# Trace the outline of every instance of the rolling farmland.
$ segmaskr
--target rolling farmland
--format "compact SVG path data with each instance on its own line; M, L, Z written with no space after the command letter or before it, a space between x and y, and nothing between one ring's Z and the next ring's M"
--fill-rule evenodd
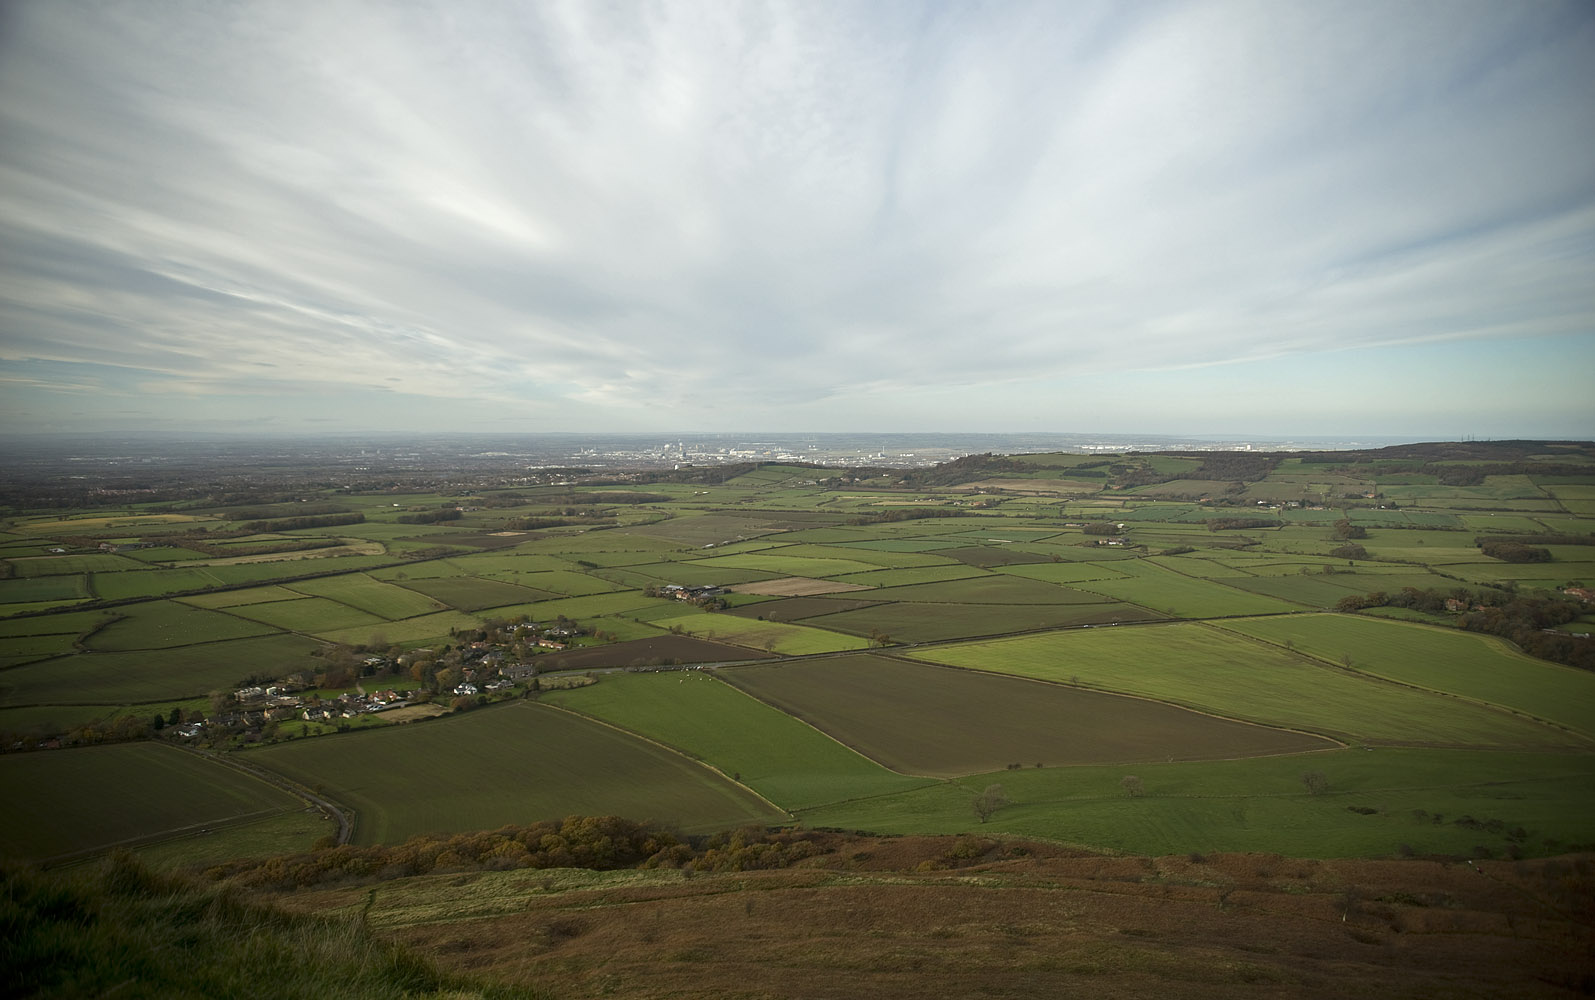
M345 736L283 744L250 755L254 762L304 783L319 783L359 812L358 843L394 842L418 833L487 829L533 817L572 814L639 816L679 825L686 831L705 832L752 822L777 822L780 814L741 787L681 755L607 727L543 706L511 704L453 718Z
M260 531L226 505L154 512L127 505L81 517L13 510L0 543L0 722L15 747L48 746L9 772L8 790L127 780L160 744L84 745L135 736L205 743L326 793L354 815L360 843L594 811L662 819L693 831L787 821L883 832L1006 832L1122 851L1267 850L1328 856L1393 852L1401 842L1428 850L1553 853L1588 829L1595 719L1595 672L1524 653L1512 636L1464 631L1463 617L1522 598L1557 604L1558 655L1575 656L1595 614L1558 588L1595 577L1588 499L1595 475L1490 474L1480 486L1443 486L1438 472L1385 475L1380 458L1263 463L1254 480L1201 479L1199 456L1124 456L1116 461L1144 482L1124 489L1104 462L1073 473L1083 456L1025 456L1033 468L927 490L888 473L851 485L820 485L801 467L759 467L728 482L651 482L640 504L615 485L476 489L467 503L437 491L323 498L334 509L363 511L363 523ZM273 807L198 810L252 845L305 833ZM239 774L183 754L205 796L227 798ZM391 688L417 703L391 714L346 712L346 699ZM1546 541L1530 562L1492 558L1478 540L1492 537ZM242 710L231 692L292 677L301 689ZM981 821L970 802L988 784L1002 784L1011 803ZM182 817L152 810L129 836L158 838ZM463 517L434 524L399 523L399 517L461 505ZM17 850L37 855L50 838L33 833ZM1323 772L1328 791L1304 788L1305 771ZM1332 610L1377 595L1361 615ZM1418 824L1413 810L1451 818Z
M1120 627L981 642L911 654L926 661L1156 698L1216 714L1329 735L1342 740L1400 745L1448 745L1530 749L1579 746L1580 740L1510 713L1359 675L1276 647L1261 645L1204 623Z
M1024 767L1176 759L1215 759L1327 749L1336 745L1325 739L1234 722L1149 701L1020 680L987 678L973 672L932 667L876 655L805 661L801 664L735 667L721 671L729 682L757 698L807 722L891 769L904 773L948 777L992 771L1017 763Z

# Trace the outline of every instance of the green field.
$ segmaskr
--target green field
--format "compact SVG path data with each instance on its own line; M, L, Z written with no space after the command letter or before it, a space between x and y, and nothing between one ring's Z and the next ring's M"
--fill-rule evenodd
M8 805L0 819L0 857L37 861L180 835L238 822L283 815L304 809L300 800L263 781L226 766L168 746L151 743L134 743L50 752L0 755L0 788L5 789Z
M443 605L430 598L403 587L377 580L365 574L352 575L296 582L292 586L293 590L306 595L324 597L379 617L390 620L408 618L443 610Z
M1004 566L999 571L1012 575L1050 583L1067 585L1096 580L1111 580L1122 579L1127 575L1108 562L1048 562Z
M42 576L125 570L141 570L145 567L139 562L116 555L96 553L92 554L66 554L31 557L14 557L7 560L17 577L30 578Z
M1187 576L1144 562L1136 562L1138 575L1120 580L1105 579L1083 582L1075 585L1080 589L1136 604L1175 617L1199 618L1241 614L1279 613L1302 610L1300 605Z
M1518 711L1571 728L1595 740L1595 674L1529 657L1496 638L1406 623L1343 615L1311 615L1224 622L1222 627L1279 644L1292 643L1294 648L1337 664L1349 661L1353 670Z
M82 635L114 617L113 612L101 610L68 612L5 620L0 620L0 637L9 637L39 635Z
M976 567L960 564L952 565L879 570L847 574L837 577L838 582L880 588L927 584L987 576L985 572Z
M363 644L385 645L390 644L414 645L439 640L446 640L452 630L474 628L478 622L476 618L462 612L445 611L392 622L377 622L373 624L319 632L318 637L327 641L354 645Z
M1217 762L1033 768L997 772L914 791L800 812L807 825L911 834L964 830L1044 838L1101 849L1157 856L1192 852L1249 852L1300 857L1398 856L1404 847L1417 854L1467 856L1482 847L1499 856L1515 848L1536 856L1590 848L1595 827L1595 757L1574 755L1379 748ZM980 825L971 812L971 799L989 783L999 783L1013 803ZM1325 774L1330 788L1325 795L1308 795L1300 779L1308 769ZM1129 798L1119 782L1130 774L1141 779L1147 794ZM1524 839L1514 841L1506 832L1522 827ZM1371 816L1352 811L1350 807L1373 810Z
M295 600L272 602L231 609L232 614L280 628L314 634L342 629L356 629L385 623L384 619L333 601L317 597L306 597Z
M0 580L0 605L8 604L81 600L89 597L86 577L79 575L59 575L42 577Z
M67 635L28 636L0 638L0 657L9 658L37 658L64 655L72 651L73 636Z
M86 639L84 644L93 651L155 650L269 634L277 630L272 627L218 612L197 608L171 601L154 601L118 609L118 618Z
M878 655L856 655L791 664L741 666L721 670L728 681L763 701L807 722L883 765L903 773L948 777L995 770L1016 762L1022 766L1225 758L1326 749L1335 745L1321 738L1227 720L1147 700L968 671L933 667Z
M557 570L518 574L514 581L523 586L542 592L570 597L605 594L625 588L619 585L595 576L569 570Z
M93 575L93 587L98 597L113 600L140 597L150 597L198 590L224 582L221 575L201 567L194 568L150 569L114 573L100 572Z
M471 611L543 600L555 596L547 590L535 590L496 580L462 576L406 581L401 586L461 611Z
M279 634L170 648L153 653L146 651L81 653L0 671L0 705L42 704L132 704L201 696L212 690L233 688L248 675L259 673L282 676L299 671L322 669L323 663L309 655L321 645L310 638Z
M835 652L865 648L869 644L866 638L844 635L806 626L753 620L727 614L693 614L652 620L654 626L668 630L678 627L686 634L741 646L789 655Z
M972 643L911 654L917 659L1146 696L1226 716L1329 735L1341 740L1396 745L1443 745L1533 749L1577 746L1581 741L1518 716L1359 675L1200 623L1102 628Z
M643 817L674 824L686 832L707 832L749 823L777 822L779 813L744 789L679 754L613 729L548 707L519 702L444 719L353 734L280 744L248 754L248 760L308 784L323 784L334 798L358 810L357 843L396 842L419 833L478 830L575 814Z
M997 635L1009 632L1113 622L1149 620L1157 615L1135 606L1102 600L1097 603L1065 604L978 604L894 603L804 619L804 624L864 636L883 634L898 642L920 642Z
M270 585L202 594L187 595L179 599L182 603L202 608L223 610L277 601L287 601L300 599L304 594L281 586Z
M983 573L978 577L879 589L871 594L872 598L895 601L943 604L993 605L1059 605L1105 603L1108 599L1096 594L1030 579L1002 574Z
M785 809L793 810L902 791L926 783L888 770L789 715L769 707L703 672L673 672L608 676L599 684L546 695L548 702L592 716L701 758L724 774L731 775Z
M780 576L796 576L818 578L826 578L878 570L879 566L851 558L839 558L788 556L779 553L767 554L761 552L718 556L697 560L697 565L708 568L747 569L770 573Z

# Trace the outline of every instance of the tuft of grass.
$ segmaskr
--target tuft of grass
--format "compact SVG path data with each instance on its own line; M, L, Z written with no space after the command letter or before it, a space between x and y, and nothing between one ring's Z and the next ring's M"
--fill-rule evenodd
M121 851L94 869L65 876L7 864L0 872L0 940L4 940L5 994L39 997L114 996L132 998L196 998L265 995L282 998L366 998L466 996L484 998L537 998L540 992L482 984L440 972L431 962L398 944L378 937L358 922L288 912L245 899L237 889L208 887L145 867L130 854Z

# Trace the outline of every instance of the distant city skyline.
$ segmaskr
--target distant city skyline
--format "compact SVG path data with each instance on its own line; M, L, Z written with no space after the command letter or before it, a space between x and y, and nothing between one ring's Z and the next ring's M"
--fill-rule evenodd
M654 432L962 432L1406 439L1595 438L1595 7L1587 3L1165 2L840 5L287 2L238 5L21 0L0 10L0 433Z

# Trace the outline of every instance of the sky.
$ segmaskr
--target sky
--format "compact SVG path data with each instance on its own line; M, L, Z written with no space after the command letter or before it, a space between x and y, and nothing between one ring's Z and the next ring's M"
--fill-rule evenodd
M269 3L13 0L0 6L0 431L15 432L1009 431L1592 438L1595 426L1595 5L1581 0L1243 0L1216 2L555 2L273 0Z

